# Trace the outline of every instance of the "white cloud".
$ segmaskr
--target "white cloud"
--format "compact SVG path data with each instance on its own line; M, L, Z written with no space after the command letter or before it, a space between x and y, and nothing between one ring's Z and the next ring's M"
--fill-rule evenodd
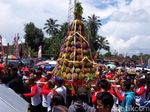
M95 1L89 0L83 0L84 13L84 17L87 17L93 14L98 15L96 16L100 16L101 19L107 18L109 16L117 9L114 7L109 5L105 8L104 9L100 9L100 7L96 7L92 4L98 4L102 3L97 1L99 0L93 0Z
M149 30L150 22L150 4L149 0L133 0L129 3L130 0L79 0L81 1L84 8L84 17L90 16L90 15L94 13L102 19L104 19L110 17L110 19L107 23L102 26L101 31L104 36L108 37L108 39L111 45L112 50L117 50L122 53L126 53L127 52L131 54L135 53L144 52L150 52L149 50L144 50L150 48L149 44L150 40L150 28ZM68 6L69 0L0 0L0 33L3 37L3 43L7 43L8 42L12 43L15 33L20 33L20 34L23 39L24 31L24 24L33 21L37 27L42 28L44 27L44 24L48 18L52 18L56 19L61 23L67 21L68 11ZM107 7L101 7L101 4L103 4Z
M124 4L123 2L119 2L118 5L117 10L116 10L113 12L109 22L103 26L102 25L102 30L106 37L108 37L108 39L111 45L112 50L116 50L121 53L127 53L131 55L132 54L141 52L146 53L150 53L150 48L149 44L150 40L150 28L149 30L150 22L150 2L147 2L150 0L143 0L145 1L138 0L134 0L128 5Z
M7 42L13 43L13 39L16 33L20 33L20 34L23 39L24 33L24 26L25 24L30 22L34 22L36 26L42 29L43 29L45 23L47 19L52 18L59 20L61 23L65 21L67 21L68 7L68 0L28 0L0 0L0 12L1 10L0 17L0 33L5 40L3 42L6 46Z

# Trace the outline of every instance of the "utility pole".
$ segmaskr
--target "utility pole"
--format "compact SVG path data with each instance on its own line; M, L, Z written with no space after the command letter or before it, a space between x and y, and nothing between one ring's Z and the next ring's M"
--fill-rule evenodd
M68 15L68 25L71 25L71 21L72 22L74 18L73 14L74 10L74 4L73 0L69 0L69 4ZM75 1L76 1L77 0L75 0Z
M6 66L8 62L8 60L9 48L9 43L7 43L7 47L6 58Z

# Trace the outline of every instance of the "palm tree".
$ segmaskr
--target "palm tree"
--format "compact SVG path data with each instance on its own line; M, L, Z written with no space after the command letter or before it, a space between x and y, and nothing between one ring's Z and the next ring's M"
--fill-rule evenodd
M51 35L52 37L58 33L59 31L59 26L61 25L55 23L58 21L51 18L47 20L45 24L44 30L45 30L47 34Z
M92 51L93 52L95 52L96 51L93 46L94 46L93 43L94 45L94 41L95 41L97 36L98 30L99 29L101 25L101 21L100 21L99 17L94 14L90 16L88 16L87 24L86 22L86 24L88 32L88 40L90 44Z
M103 49L107 51L111 50L110 49L109 43L107 39L106 41L106 37L100 36L98 35L96 38L95 43L94 41L95 45L96 46L94 46L96 50L97 51L101 51L99 50Z
M104 37L97 35L97 36L94 42L93 41L93 46L95 50L95 51L94 55L95 54L94 58L95 62L98 56L99 58L100 50L103 49L109 51L110 49L109 43L107 39L106 41L106 37Z
M68 23L67 22L63 23L60 27L59 34L61 38L63 38L67 35L68 27Z
M99 17L94 14L92 15L90 16L92 17L88 16L87 26L90 34L90 36L93 36L90 38L96 38L96 36L98 32L98 30L102 24L101 23L101 19L100 21Z

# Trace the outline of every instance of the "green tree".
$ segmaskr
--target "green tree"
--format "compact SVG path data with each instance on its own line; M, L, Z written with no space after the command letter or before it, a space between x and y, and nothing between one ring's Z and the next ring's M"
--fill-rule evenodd
M97 37L98 29L99 29L101 25L101 21L100 21L99 17L94 14L90 16L88 16L88 19L86 25L88 32L88 40L90 44L92 52L95 52L96 50L94 47L95 42Z
M35 23L29 22L31 23L26 24L24 29L25 33L24 39L25 37L25 42L27 43L28 47L32 47L30 48L34 50L34 51L38 51L38 47L41 45L42 45L44 37L44 35L41 29L37 28L34 24Z
M68 23L66 22L64 23L61 25L60 24L60 29L58 34L61 39L62 37L62 39L67 35L68 27Z
M53 37L55 38L50 38L51 43L50 41L51 44L49 46L48 52L49 52L50 57L54 57L52 58L57 59L60 51L61 44L61 40L63 40L58 36Z
M28 57L36 57L37 56L37 52L33 51L35 50L30 48L32 47L28 47Z
M47 20L45 24L44 30L45 30L47 34L53 37L55 35L59 32L59 26L61 25L57 24L57 21L59 20L55 20L51 18Z
M139 60L139 56L135 55L133 55L132 58L133 61L137 62Z
M49 54L49 48L52 42L51 43L52 38L45 38L43 42L43 49L44 53L43 51L44 54Z
M105 53L104 56L105 57L111 57L112 55L113 54L109 51Z
M45 37L43 46L44 52L44 54L50 55L50 56L55 58L58 57L59 53L58 55L60 48L61 44L65 38L66 34L67 36L68 27L68 23L67 22L63 23L61 26L60 24L60 29L58 33L57 34L52 37L54 38L46 38Z
M111 50L110 49L108 39L107 41L106 37L100 36L98 35L93 43L95 44L93 46L96 51L101 51L99 50L103 49L107 51Z

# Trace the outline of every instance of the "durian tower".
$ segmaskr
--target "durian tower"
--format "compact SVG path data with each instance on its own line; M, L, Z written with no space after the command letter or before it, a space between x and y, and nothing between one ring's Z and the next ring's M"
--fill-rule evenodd
M87 40L87 37L85 37L84 25L81 19L76 18L72 23L69 29L70 29L67 36L64 41L63 46L62 44L61 49L58 60L57 59L57 64L54 69L53 71L54 75L62 77L63 79L72 80L72 81L77 80L84 80L88 82L88 81L93 79L94 78L98 77L99 73L96 70L96 68L94 68L94 64L96 64L92 58L91 52L90 48L89 43Z

